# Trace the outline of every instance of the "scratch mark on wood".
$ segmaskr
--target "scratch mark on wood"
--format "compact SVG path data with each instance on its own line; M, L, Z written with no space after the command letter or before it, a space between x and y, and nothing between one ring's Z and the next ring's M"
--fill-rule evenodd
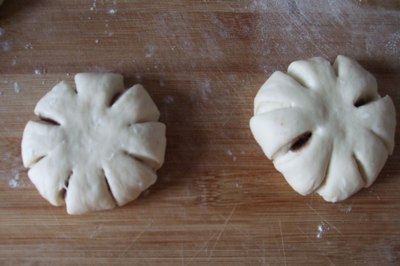
M245 237L251 240L256 247L261 251L263 255L262 259L263 265L267 265L266 260L266 255L265 243L264 239L262 242L262 246L255 242L254 238L248 233L244 231L235 225L233 224L230 225L230 226Z
M307 205L321 220L325 222L330 226L337 232L342 236L343 236L342 232L333 224L329 222L323 217L318 213L318 211L309 204L307 202Z
M281 221L279 218L279 226L281 239L281 243L284 256L284 265L286 266L287 264L286 258L286 254L283 235Z
M147 230L153 223L153 219L144 229L144 230L141 231L128 245L121 253L118 257L122 257L126 255L127 251L131 248L136 241L140 239L140 238Z
M89 237L91 238L91 239L96 237L98 232L101 230L102 226L103 225L98 225L100 226L96 226L95 230L91 233Z
M267 265L266 262L266 251L265 246L265 242L263 239L263 247L262 252L263 250L263 254L262 263L263 261L262 265Z
M184 264L184 260L183 247L183 243L181 243L181 265L183 266Z
M63 238L68 241L73 245L77 247L81 246L78 241L74 240L76 239L72 237L68 234L66 234L64 230L63 230L58 231L57 229L57 233ZM62 225L60 221L56 215L55 214L52 207L48 207L49 212L54 219L56 223L57 227L58 228L62 228ZM84 247L83 250L84 251L85 251ZM48 225L47 226L48 228Z
M217 234L217 233L213 234L211 236L198 251L191 259L190 262L194 260L198 255L198 254L207 248L208 249L207 247L209 243Z
M56 223L59 229L60 228L62 227L60 222L56 215L54 213L52 208L51 207L47 209L49 209L49 212L56 222ZM59 232L61 236L65 239L67 239L71 242L75 244L76 242L72 239L68 235L63 232L65 231L61 231Z
M224 223L215 241L210 253L208 260L210 260L212 256L212 254L217 244L226 228L233 215L234 211L235 212L237 205L238 204L235 204L230 213L228 217L226 218Z
M299 231L305 235L312 245L316 247L319 251L321 251L319 245L315 244L315 243L308 235L305 231L304 231L297 225L296 227ZM336 265L333 262L326 254L322 253L322 254L328 261L331 265Z

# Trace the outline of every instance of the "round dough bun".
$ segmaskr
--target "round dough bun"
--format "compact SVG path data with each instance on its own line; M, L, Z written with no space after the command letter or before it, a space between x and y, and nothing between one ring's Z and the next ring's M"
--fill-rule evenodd
M396 124L395 109L390 96L381 97L377 91L377 82L373 76L352 59L338 55L333 66L326 60L319 57L293 62L288 68L287 73L275 72L260 89L254 100L254 115L250 121L250 127L255 138L267 157L272 160L275 167L282 174L293 189L304 196L315 191L327 201L334 202L346 199L364 187L368 187L374 182L394 147L394 137Z
M29 121L24 130L22 142L22 157L24 166L30 168L28 176L43 197L56 207L65 204L68 214L80 214L90 211L110 209L114 207L123 205L133 200L156 181L156 171L163 164L166 144L165 124L158 122L159 111L149 95L140 84L124 91L123 77L118 74L110 74L80 73L75 76L76 90L63 81L58 84L37 103L34 112L41 120L37 122Z

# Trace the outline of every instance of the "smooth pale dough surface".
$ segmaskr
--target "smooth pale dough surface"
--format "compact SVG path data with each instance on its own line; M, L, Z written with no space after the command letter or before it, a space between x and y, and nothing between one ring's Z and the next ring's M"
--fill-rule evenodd
M156 171L163 164L166 145L165 125L157 121L159 117L159 111L149 95L141 85L136 85L124 91L123 76L116 74L79 73L75 76L76 90L63 81L58 84L39 101L35 108L35 114L43 119L39 122L29 121L24 129L22 144L22 156L24 166L30 168L28 176L43 197L57 207L65 203L68 214L80 214L90 211L110 209L117 205L121 206L133 200L156 181ZM59 124L46 122L46 118L52 120Z
M377 91L377 82L373 76L352 59L339 55L333 66L325 59L318 57L307 60L293 62L289 67L287 73L275 72L260 89L254 100L254 115L250 121L252 133L268 158L272 160L276 169L282 173L287 181L294 190L303 195L316 192L327 201L334 202L346 199L364 187L368 187L374 182L394 147L394 137L396 124L395 109L390 96L381 97Z

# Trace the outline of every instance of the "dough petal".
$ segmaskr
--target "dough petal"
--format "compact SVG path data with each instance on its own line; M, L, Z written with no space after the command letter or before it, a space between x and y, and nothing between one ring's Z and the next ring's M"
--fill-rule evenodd
M104 171L113 194L119 206L121 206L137 198L141 193L155 182L157 177L154 170L137 160L126 154L121 153L117 153L109 160L104 163Z
M351 104L355 103L359 99L374 99L378 97L377 90L377 83L375 78L367 71L363 68L355 61L348 58L344 56L339 55L335 61L334 66L338 75L338 81L336 88L340 90L342 96L347 102Z
M122 122L127 124L148 122L153 121L157 121L160 115L157 107L149 95L144 88L140 85L136 85L131 88L122 94L120 98L115 102L110 111Z
M97 73L80 73L75 76L76 87L78 94L79 100L84 103L102 107L106 108L105 107L109 105L116 94L121 93L124 89L123 77L119 74L115 74L111 73L107 74Z
M250 127L255 138L262 148L268 158L273 159L274 156L280 149L294 141L295 138L304 133L313 130L314 124L312 120L306 115L305 115L301 109L293 107L294 108L281 109L255 116L250 121Z
M360 128L356 133L354 137L358 141L354 141L353 156L356 161L359 170L362 177L365 182L365 187L370 186L376 179L379 173L383 167L386 161L388 156L388 152L386 147L384 143L371 131L366 129ZM365 145L366 142L369 145Z
M105 176L101 169L84 169L74 168L71 177L70 177L65 199L68 214L81 214L92 210L96 211L110 209L115 207L116 203L108 188Z
M396 115L394 105L390 97L386 96L380 99L360 107L356 109L355 114L358 123L360 123L372 131L375 135L381 139L383 143L387 146L388 152L390 155L393 151L394 147L394 139L396 127Z
M59 145L54 149L45 157L38 162L28 171L28 175L33 184L37 187L42 197L48 200L51 204L56 206L60 206L64 204L64 190L69 176L71 172L70 166L68 161L61 159L65 151L65 145Z
M21 146L23 163L25 167L31 167L37 160L46 155L58 144L64 140L64 135L58 126L56 126L44 123L29 121L26 126L24 130L22 142Z
M309 194L319 187L322 182L325 178L328 166L331 159L332 148L332 144L329 136L317 134L313 134L310 140L311 141L298 151L290 152L274 160L274 165L278 171L282 173L287 181L295 191L303 195Z
M330 63L325 59L320 57L316 57L308 60L295 61L289 65L288 70L288 74L289 74L303 85L313 90L318 91L325 91L330 88L335 86L336 82L336 76L333 68Z
M356 162L349 148L344 146L335 145L328 171L325 181L321 187L316 192L323 197L327 201L332 202L336 202L341 201L349 197L361 189L365 184L361 176Z
M65 124L67 117L65 117L69 114L68 110L74 109L76 104L76 94L72 87L67 84L67 83L63 81L59 83L38 102L34 110L35 114L41 117L50 119L60 124Z
M255 99L254 106L255 107L254 111L255 115L274 110L283 108L296 107L307 108L311 108L315 109L315 106L319 104L315 101L310 92L310 90L303 87L298 82L288 75L281 72L275 72L264 84L259 91Z
M142 160L149 164L152 168L157 169L163 164L166 143L165 132L165 125L161 123L157 122L145 122L147 123L134 124L127 128L125 137L121 143L121 148L137 159Z

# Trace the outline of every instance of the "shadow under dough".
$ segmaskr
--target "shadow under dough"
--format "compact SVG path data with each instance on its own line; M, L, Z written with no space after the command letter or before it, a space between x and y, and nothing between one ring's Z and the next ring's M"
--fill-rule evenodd
M4 0L3 4L1 5L0 6L0 21L2 20L6 20L14 18L20 12L25 9L32 9L39 5L41 1L35 0L37 1L27 0L18 0L20 1L14 0Z

